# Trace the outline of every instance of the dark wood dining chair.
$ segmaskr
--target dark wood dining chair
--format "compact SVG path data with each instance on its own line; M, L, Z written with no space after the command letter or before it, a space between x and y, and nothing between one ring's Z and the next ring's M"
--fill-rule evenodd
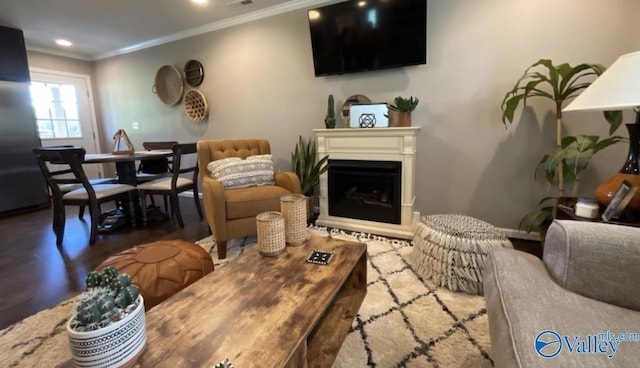
M197 152L197 143L186 143L184 144L175 144L171 147L173 152L172 159L172 176L154 180L138 185L143 208L146 208L146 195L168 195L170 199L172 214L175 214L180 227L184 227L184 223L181 214L179 205L178 194L188 190L193 190L194 199L197 211L201 220L203 217L199 196L197 179L199 171L196 158L187 162L184 158L188 155L195 155ZM147 216L146 211L143 211L143 223L147 224ZM191 175L185 176L183 175L191 173Z
M101 216L101 204L105 202L119 199L123 194L128 193L130 216L135 226L135 218L133 200L136 187L125 184L97 184L93 185L87 177L82 166L86 152L84 148L76 147L37 147L33 150L42 173L50 189L53 207L53 229L56 236L56 243L59 247L63 240L66 217L65 212L65 206L88 206L91 219L91 228L89 244L92 245L96 242L98 226ZM67 185L80 185L75 189L67 191L60 190ZM55 165L51 167L46 164Z
M138 167L136 178L138 184L147 182L171 175L172 159L167 157L163 157L159 158L142 159ZM146 151L161 150L171 150L174 144L178 144L178 141L147 141L143 143L143 147ZM167 196L163 196L165 213L168 211L168 205ZM150 195L151 204L155 207L155 203L153 195Z

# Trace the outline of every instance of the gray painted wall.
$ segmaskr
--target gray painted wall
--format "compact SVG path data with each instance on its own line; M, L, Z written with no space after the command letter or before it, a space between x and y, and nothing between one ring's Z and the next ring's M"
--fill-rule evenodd
M264 137L270 139L277 169L288 169L290 153L299 135L310 136L312 129L323 127L327 94L334 94L338 108L351 94L364 94L373 100L390 102L397 95L420 97L421 102L413 116L413 125L422 127L419 137L417 163L417 207L422 214L459 213L478 217L501 227L517 228L519 220L545 194L546 184L534 182L533 171L542 154L553 147L555 122L551 102L530 100L530 107L518 114L516 123L507 129L501 123L500 103L505 93L529 65L541 58L574 64L589 62L610 65L619 55L640 49L640 3L636 0L508 0L430 0L428 12L428 64L392 70L328 77L314 78L306 12L302 10L275 16L184 40L96 62L94 80L106 147L116 129L124 128L138 148L144 140L174 139L181 141L250 137ZM182 69L188 59L199 59L205 67L205 82L198 88L208 99L211 114L205 123L190 123L180 105L166 106L151 92L155 73L160 66L170 64ZM620 168L626 154L626 146L622 144L603 151L593 160L581 186L580 195L591 195L596 184ZM566 132L605 135L609 127L599 113L570 113L565 116ZM139 122L140 130L132 130L133 121Z

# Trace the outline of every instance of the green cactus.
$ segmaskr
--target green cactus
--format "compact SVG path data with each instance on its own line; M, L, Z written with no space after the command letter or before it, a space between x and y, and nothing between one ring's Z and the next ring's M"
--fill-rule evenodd
M133 284L129 275L125 274L118 274L118 270L113 267L107 267L101 272L92 271L87 276L86 282L87 290L83 295L77 307L75 318L71 323L71 327L79 331L92 331L106 326L115 321L120 319L137 306L136 301L138 300L139 292L138 288Z
M336 123L335 114L335 109L334 98L332 94L330 94L328 98L327 114L324 120L326 129L331 129L335 128Z

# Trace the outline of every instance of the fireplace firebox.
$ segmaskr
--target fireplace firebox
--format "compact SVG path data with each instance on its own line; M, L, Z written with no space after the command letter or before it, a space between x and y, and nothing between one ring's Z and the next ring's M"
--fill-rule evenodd
M328 162L328 199L329 215L333 216L395 224L401 224L401 191L402 163L395 161L330 160Z

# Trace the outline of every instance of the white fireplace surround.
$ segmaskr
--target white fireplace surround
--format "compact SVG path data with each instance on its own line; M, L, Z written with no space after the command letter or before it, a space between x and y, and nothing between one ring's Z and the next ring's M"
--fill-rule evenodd
M401 162L402 167L401 190L401 224L393 224L341 217L330 216L328 204L328 173L324 173L320 178L320 213L316 223L317 225L364 232L404 239L411 239L413 235L413 223L419 219L419 212L414 211L415 195L415 177L416 137L420 129L419 127L395 127L391 128L357 128L335 129L315 129L319 158L326 156L333 160L393 161Z

